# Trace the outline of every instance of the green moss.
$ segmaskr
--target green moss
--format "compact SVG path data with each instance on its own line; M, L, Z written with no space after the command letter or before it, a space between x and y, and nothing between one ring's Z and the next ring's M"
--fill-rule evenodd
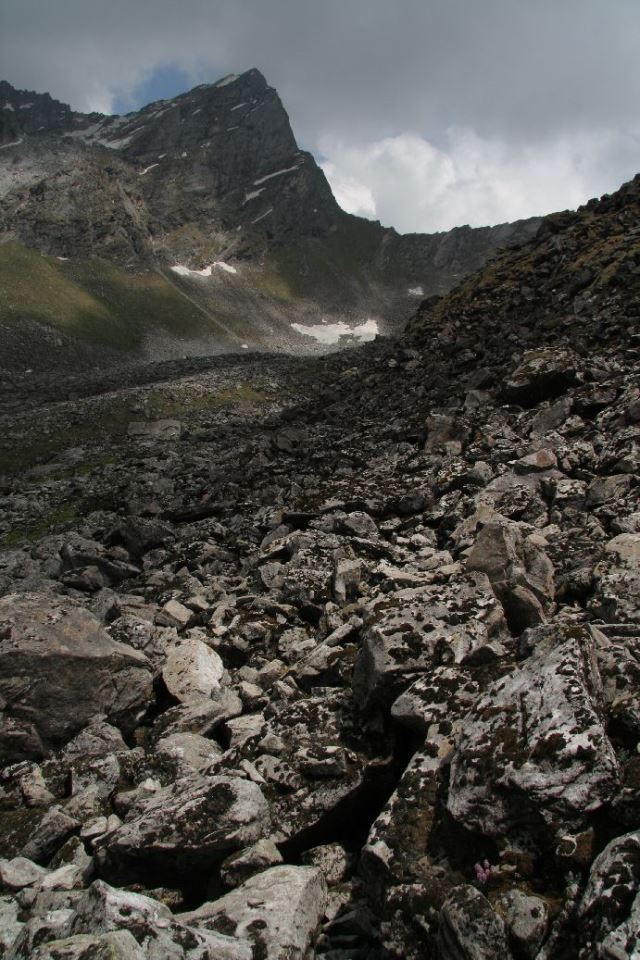
M16 547L25 542L29 543L37 541L47 534L53 532L60 527L66 527L77 524L80 518L73 504L66 504L51 512L32 524L11 530L0 539L0 549L10 549Z
M25 320L34 320L89 343L129 351L139 348L147 335L160 332L187 337L221 333L214 320L193 303L160 273L151 270L129 273L101 259L61 261L54 257L45 257L14 242L0 244L0 326L16 325Z
M40 437L32 436L28 443L23 443L18 436L5 436L6 449L0 451L0 474L15 474L51 460L69 448L85 444L98 446L98 451L88 452L86 461L73 466L52 462L47 475L57 479L88 474L97 467L115 462L117 458L113 451L107 453L99 452L102 444L110 445L126 435L129 423L143 416L131 410L135 397L127 396L102 401L99 408L91 406L76 415L73 422L68 422ZM239 402L261 405L275 401L278 397L272 390L268 393L256 389L247 383L238 382L234 387L215 391L194 389L192 385L168 390L156 389L144 394L144 415L150 419L185 418Z

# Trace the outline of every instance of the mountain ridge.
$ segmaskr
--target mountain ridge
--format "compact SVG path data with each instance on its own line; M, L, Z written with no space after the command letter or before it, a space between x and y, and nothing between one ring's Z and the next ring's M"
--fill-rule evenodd
M239 331L236 339L252 348L303 349L317 346L312 337L296 332L292 326L335 325L336 329L357 328L371 320L380 332L398 332L421 296L445 292L470 270L479 268L497 247L525 239L537 229L539 218L487 228L460 227L442 234L404 236L377 223L352 216L339 209L324 174L310 154L299 149L280 98L258 70L250 70L118 117L78 113L47 95L15 90L5 80L0 85L0 244L13 241L45 255L79 261L100 257L133 274L159 269L189 298L225 323L245 328L243 320L249 313L262 318L263 336ZM175 356L196 349L196 344L166 343L152 326L142 348L156 356L161 340ZM213 328L197 349L229 349ZM226 260L237 272L222 285L219 275ZM166 273L177 267L187 268L181 275Z

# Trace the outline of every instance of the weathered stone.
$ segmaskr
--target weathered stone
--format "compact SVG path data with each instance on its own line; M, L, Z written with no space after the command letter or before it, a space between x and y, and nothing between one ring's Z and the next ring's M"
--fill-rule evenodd
M511 936L526 960L534 960L537 953L545 937L549 922L549 909L546 901L515 888L502 895L493 906L502 917Z
M568 824L580 821L609 801L618 781L618 766L614 752L604 730L602 715L602 689L597 667L594 637L584 626L538 628L540 638L533 654L523 665L491 685L472 708L459 735L452 763L447 808L458 822L494 838L514 833L525 841L544 827L559 837Z
M586 888L579 906L580 960L587 960L593 956L614 957L631 957L640 944L640 832L634 831L611 841L593 863Z
M563 393L576 382L577 368L576 357L569 351L556 348L546 348L538 350L530 351L525 354L520 365L509 375L504 386L503 392L508 401L526 407L535 405L544 400L554 399Z
M543 606L553 600L555 594L553 565L537 541L535 536L525 536L519 524L501 518L492 520L482 528L466 563L467 569L483 572L487 575L504 608L511 627L517 633L546 619Z
M512 957L504 924L502 920L492 909L488 901L481 892L470 885L456 887L447 898L441 909L438 942L439 953L443 960L458 960L463 957L473 960L494 960L498 957L508 960Z
M224 665L219 655L201 640L193 636L177 640L169 649L166 664L163 670L162 676L169 693L182 703L202 699L215 699L221 688L225 675Z
M198 929L233 931L233 936L249 939L271 960L303 960L314 939L327 902L327 887L321 872L315 868L283 865L271 868L251 878L240 887L214 902L205 904L191 913L179 915L182 922Z
M263 871L268 868L283 862L283 858L273 840L269 838L265 838L229 857L223 863L221 869L221 878L226 887L236 887L243 883L255 874Z
M372 603L368 609L362 648L356 663L353 680L354 695L358 704L367 709L377 705L388 705L421 674L432 669L439 662L472 661L474 651L485 650L493 640L499 640L506 633L503 611L484 576L472 573L443 588L439 585L390 593ZM490 661L505 651L500 649L488 655Z
M344 880L350 865L350 857L344 847L337 843L333 843L311 848L303 854L302 860L305 865L314 867L321 871L329 887L335 886Z
M145 954L129 931L118 931L99 935L88 934L75 936L59 940L54 940L39 946L30 954L31 960L145 960Z
M97 618L70 600L28 594L23 596L11 595L0 599L0 693L5 703L4 714L22 731L32 731L33 745L28 747L12 727L0 733L0 756L15 759L27 755L42 756L50 747L62 745L97 715L106 715L111 722L128 727L133 725L151 696L151 676L147 659L140 653L111 640Z
M222 756L222 750L216 742L197 734L186 732L182 733L174 733L162 738L156 744L155 751L158 756L166 755L176 760L186 774L190 771L203 772L212 766Z
M23 924L18 918L20 911L20 906L16 900L7 896L0 896L0 956L6 956L11 946L15 941L22 930Z
M179 439L182 432L182 426L181 422L177 420L165 419L166 420L148 421L133 421L128 424L127 431L128 435L133 438L148 442L161 442Z
M0 859L0 885L3 890L16 891L28 886L34 886L47 874L47 870L33 862L23 857L17 857L11 860Z
M268 833L270 825L269 808L258 786L243 779L219 776L210 778L194 775L176 781L168 787L158 790L132 810L123 825L98 843L98 851L110 877L130 875L138 869L156 869L159 875L175 876L193 869L202 869L216 860L221 860L229 853L256 841Z

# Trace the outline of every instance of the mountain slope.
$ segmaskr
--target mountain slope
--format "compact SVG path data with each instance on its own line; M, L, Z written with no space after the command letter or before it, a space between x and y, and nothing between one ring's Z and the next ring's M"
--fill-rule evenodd
M236 282L230 291L201 274L182 271L180 285L205 311L226 315L233 337L263 347L265 334L272 347L298 349L312 338L296 336L291 323L346 322L353 327L374 316L380 331L397 330L412 311L417 297L451 289L469 270L478 268L497 247L525 239L537 229L538 219L484 229L459 228L444 234L400 236L393 230L347 214L339 209L324 175L310 154L299 150L280 99L257 70L250 70L121 117L79 114L45 94L17 91L5 82L0 84L0 243L14 240L40 253L80 261L98 257L135 274L149 269L202 271L221 261L236 268ZM211 332L209 349L226 347Z
M39 956L102 955L115 943L168 956L282 957L285 938L300 956L397 960L616 960L637 956L640 939L640 384L640 184L640 179L572 214L547 217L533 241L501 256L437 303L422 306L403 340L388 338L325 357L241 355L192 359L68 377L0 379L0 657L2 805L0 848L5 937L10 956Z

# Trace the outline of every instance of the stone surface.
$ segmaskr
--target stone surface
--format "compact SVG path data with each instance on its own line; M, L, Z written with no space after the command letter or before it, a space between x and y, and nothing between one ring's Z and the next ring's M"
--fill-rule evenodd
M177 641L170 646L162 676L169 693L181 703L200 699L212 699L219 693L225 672L223 663L219 655L196 637L189 637Z
M442 906L439 939L439 953L443 960L456 960L460 957L468 957L474 960L494 960L497 956L508 960L512 957L504 924L500 917L493 911L489 903L481 892L470 886L460 886L453 890Z
M154 791L148 798L140 800L120 827L106 836L98 847L109 876L125 876L141 869L158 871L158 875L174 876L195 869L202 869L231 852L257 840L269 832L270 821L269 808L258 786L240 778L191 776L177 780L166 788Z
M199 929L232 930L234 936L251 940L264 955L275 960L303 960L314 939L327 902L326 884L319 870L312 867L298 867L283 865L267 870L250 879L240 887L215 902L206 904L194 911L181 917L184 922Z
M593 635L584 626L540 628L534 654L510 675L494 683L474 705L457 740L452 765L447 808L458 822L495 838L512 832L524 839L541 829L559 837L573 819L581 820L607 803L618 782L619 773L615 754L603 727L602 694Z
M32 594L22 596L10 595L0 599L0 694L5 704L4 713L10 725L0 736L0 754L6 759L21 759L26 756L42 756L50 747L64 744L94 717L104 713L114 722L130 728L141 714L150 692L151 676L147 659L140 653L111 640L95 617L73 602Z

